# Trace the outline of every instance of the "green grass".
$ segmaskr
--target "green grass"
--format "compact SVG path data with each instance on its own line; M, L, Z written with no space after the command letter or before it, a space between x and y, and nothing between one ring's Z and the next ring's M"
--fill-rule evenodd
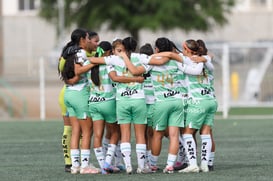
M272 118L273 114L273 107L231 107L229 110L229 116L271 116ZM223 114L224 113L220 111L215 114L218 116L222 116Z
M273 180L273 156L272 151L273 145L272 136L273 120L232 120L215 120L214 135L216 143L215 171L207 173L189 174L185 174L177 173L169 175L161 173L141 175L126 175L125 173L106 175L73 175L64 172L64 167L61 143L62 125L62 121L20 121L0 122L0 181L61 181L70 180L68 181L97 180L126 181L131 180L135 181L144 180L168 180L172 181L176 180L183 181L199 180L206 181L233 181L237 180L244 181L264 181ZM164 144L159 161L159 165L162 169L166 163L168 141L164 138ZM97 164L96 160L92 156L91 161ZM136 167L136 161L134 157L133 162ZM201 142L198 138L198 146Z
M235 108L231 108L229 112L230 115L273 115L273 107L233 107Z

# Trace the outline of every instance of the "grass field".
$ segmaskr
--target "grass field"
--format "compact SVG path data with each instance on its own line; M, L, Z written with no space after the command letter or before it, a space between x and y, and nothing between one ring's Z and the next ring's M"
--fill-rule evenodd
M168 174L158 173L142 175L137 174L129 175L123 173L107 175L73 175L64 172L64 168L61 143L62 125L62 121L12 121L0 122L0 181L63 181L67 180L75 181L90 180L88 181L101 180L105 181L109 180L113 181L117 180L121 181L158 180L171 181L180 180L189 181L193 180L212 181L266 181L273 180L273 120L269 119L257 120L259 119L245 120L221 120L219 119L215 121L214 135L216 143L215 171L207 173L187 174L176 173L172 174ZM159 166L163 168L166 161L168 140L164 138L164 146L159 161ZM91 161L97 165L95 158L91 156ZM136 167L136 161L134 157L133 162ZM198 146L201 142L198 138Z

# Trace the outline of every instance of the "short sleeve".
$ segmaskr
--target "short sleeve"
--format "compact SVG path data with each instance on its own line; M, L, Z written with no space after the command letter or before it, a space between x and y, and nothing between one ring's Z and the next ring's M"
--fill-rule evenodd
M85 50L81 49L77 52L76 56L77 54L77 60L74 62L77 63L83 65L86 60L88 59L86 54Z

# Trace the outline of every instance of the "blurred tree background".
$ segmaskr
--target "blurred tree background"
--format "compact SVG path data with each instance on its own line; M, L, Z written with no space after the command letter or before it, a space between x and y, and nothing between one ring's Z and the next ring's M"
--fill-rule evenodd
M166 30L170 30L174 28L179 28L186 31L195 30L204 32L208 31L216 25L223 26L227 21L227 17L231 11L231 9L234 4L234 0L152 0L75 0L43 0L41 3L41 7L39 15L49 21L56 24L60 24L60 21L63 21L63 28L68 28L74 25L91 30L96 30L100 28L102 24L107 24L109 29L112 30L121 29L129 32L134 38L139 39L139 31L144 28L149 29L154 31L159 29ZM63 20L60 20L60 11L63 11ZM58 26L58 33L61 33L60 29L62 26Z

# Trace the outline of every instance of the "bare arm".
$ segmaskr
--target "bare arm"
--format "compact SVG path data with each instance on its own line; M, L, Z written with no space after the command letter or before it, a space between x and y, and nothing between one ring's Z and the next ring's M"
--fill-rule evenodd
M182 58L179 54L172 52L162 52L154 54L153 53L152 57L167 57L169 62L170 59L175 60L179 62L182 62L183 61ZM164 61L163 65L164 64L168 61L166 60L162 60L163 63ZM152 62L148 63L151 64L151 63Z
M134 66L131 62L127 55L125 55L127 54L123 52L119 52L121 53L118 55L122 57L124 61L126 66L128 69L132 74L133 75L140 75L146 72L145 68L142 66Z
M90 57L88 58L90 62L90 63L97 64L106 64L104 58L105 57Z
M116 72L117 71L112 71L109 73L109 77L115 82L126 83L136 82L141 83L144 81L144 77L140 76L130 77L122 76L118 76Z
M152 56L149 61L149 64L152 65L163 65L169 61L171 59L168 57L164 57L156 56Z
M74 76L73 78L66 80L66 82L64 83L71 85L75 84L76 83L80 80L80 76L76 76L78 75Z
M95 66L95 64L91 64L93 63L86 65L76 64L74 65L74 69L75 75L80 75L84 73L89 71L91 68Z

